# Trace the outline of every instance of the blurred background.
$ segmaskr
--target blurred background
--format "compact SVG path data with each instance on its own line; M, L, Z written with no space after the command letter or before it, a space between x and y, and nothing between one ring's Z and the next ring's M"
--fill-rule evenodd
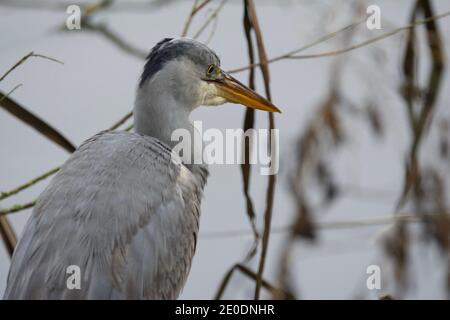
M32 55L0 81L0 97L9 92L8 98L0 98L0 192L13 190L63 163L69 156L68 152L30 127L31 117L18 117L8 100L28 110L61 133L75 146L100 131L109 128L132 109L136 87L146 53L162 38L186 35L206 43L218 53L225 71L249 65L248 45L244 25L244 8L254 5L260 30L250 33L257 63L258 59L258 35L263 37L267 58L279 57L310 44L314 45L269 64L272 100L284 113L275 115L275 125L280 131L280 170L275 183L271 227L263 276L269 286L262 289L262 298L335 299L444 299L450 297L450 221L449 217L450 141L450 80L448 70L450 43L450 17L441 15L450 12L450 2L443 0L373 0L369 1L325 0L240 1L236 0L188 1L135 0L111 1L44 1L0 0L0 77L29 52L57 59L64 64ZM245 268L235 268L220 297L253 299L255 288L254 276L260 265L262 244L259 240L255 254L246 259L255 244L244 190L241 165L212 165L202 205L199 242L189 278L181 297L187 299L210 299L216 297L225 275L238 262ZM22 206L37 198L50 180L31 184L14 195L4 193L0 196L1 228L4 244L0 244L0 296L4 292L15 233L19 236L31 212L30 208L21 211ZM191 119L202 120L204 128L243 128L246 109L229 104L218 108L199 108ZM259 167L250 167L249 196L253 204L257 229L263 233L267 211L269 177L259 175ZM64 24L69 15L66 10L70 4L79 4L83 12L80 30L68 30ZM369 30L364 19L368 5L377 5L381 10L381 30ZM381 268L381 289L367 289L367 269L372 264ZM269 128L267 114L255 112L254 128ZM258 66L255 70L256 91L265 93L263 77ZM250 70L246 69L233 75L247 84ZM130 118L119 129L125 129L133 122Z

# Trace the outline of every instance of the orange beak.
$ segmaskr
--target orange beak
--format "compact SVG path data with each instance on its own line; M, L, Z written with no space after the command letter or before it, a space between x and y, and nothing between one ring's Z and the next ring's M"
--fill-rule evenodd
M250 108L261 110L269 112L275 112L282 113L279 109L269 101L228 74L223 71L223 78L219 79L213 81L216 87L218 95L224 98L229 102L243 105Z

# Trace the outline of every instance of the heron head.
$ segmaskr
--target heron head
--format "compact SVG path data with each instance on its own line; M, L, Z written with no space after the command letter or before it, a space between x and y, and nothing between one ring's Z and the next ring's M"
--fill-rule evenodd
M250 108L273 112L280 112L280 110L270 102L221 69L220 60L213 50L198 41L186 38L171 39L167 38L158 43L151 51L147 58L143 73L140 81L139 88L145 89L146 86L156 87L161 94L169 90L171 95L182 105L192 109L202 105L210 106L223 104L229 102L243 105Z

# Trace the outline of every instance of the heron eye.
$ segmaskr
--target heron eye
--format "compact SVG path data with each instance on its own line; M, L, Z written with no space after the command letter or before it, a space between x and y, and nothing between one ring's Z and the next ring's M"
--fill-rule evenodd
M207 71L207 75L210 76L212 75L215 69L215 65L211 64L210 66L209 64Z

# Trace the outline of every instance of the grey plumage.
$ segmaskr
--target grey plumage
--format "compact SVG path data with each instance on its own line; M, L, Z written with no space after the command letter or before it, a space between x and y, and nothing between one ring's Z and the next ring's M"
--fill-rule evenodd
M169 133L176 128L185 127L189 130L194 130L185 111L193 108L194 100L184 102L172 97L183 95L172 90L161 91L160 81L163 86L168 84L165 74L159 72L161 79L143 89L142 81L136 98L135 117L138 133L106 132L97 135L83 143L67 161L40 196L14 253L9 273L5 299L172 299L177 298L187 278L196 244L202 192L208 173L207 167L203 165L184 165L178 157L170 151L173 146ZM216 56L205 46L193 41L180 39L171 44L173 52L162 60L161 55L167 54L168 48L158 54L162 41L153 49L145 66L142 79L153 76L169 62L181 59L185 62L199 49L208 51L202 55ZM81 290L69 290L66 285L66 267L76 265L80 267L82 277ZM174 72L184 72L177 65ZM170 117L160 117L171 111ZM193 95L187 89L185 94Z
M12 299L173 299L177 297L186 279L195 247L198 225L201 193L206 180L207 170L203 167L195 173L190 172L159 140L135 133L105 132L88 140L71 156L40 197L15 252L5 297ZM69 290L66 286L66 268L71 265L79 265L82 274L81 290Z

